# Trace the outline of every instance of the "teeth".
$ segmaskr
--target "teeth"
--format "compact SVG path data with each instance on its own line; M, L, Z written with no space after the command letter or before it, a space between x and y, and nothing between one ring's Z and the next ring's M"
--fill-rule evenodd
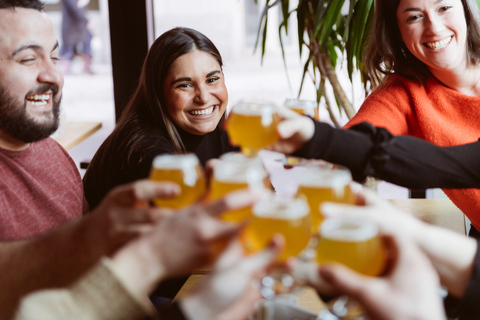
M37 95L28 96L27 99L31 105L39 106L46 105L51 96L51 94L39 94L41 95L35 94Z
M194 110L188 112L191 114L197 116L202 116L211 114L213 111L214 107L213 106L206 109L200 110Z
M46 105L47 103L47 101L42 100L44 101L31 101L30 104L32 104L36 106Z
M450 42L452 38L453 37L448 37L450 38L447 38L437 42L433 42L425 43L427 47L433 50L437 50L445 48Z

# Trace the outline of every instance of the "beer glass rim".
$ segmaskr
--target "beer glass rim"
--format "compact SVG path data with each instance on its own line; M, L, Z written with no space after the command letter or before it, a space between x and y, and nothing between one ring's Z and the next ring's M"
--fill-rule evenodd
M200 164L197 156L191 152L186 154L167 154L157 155L154 159L152 163L152 167L158 169L181 169L189 167L194 167Z
M357 242L369 240L377 236L379 232L378 230L378 226L373 222L364 218L356 217L331 217L326 219L325 219L319 227L319 233L321 238L324 238L337 241L350 242Z
M220 181L243 182L248 182L263 181L264 178L267 177L267 173L263 166L263 163L259 157L248 157L243 154L235 152L231 152L229 156L222 155L220 158L220 162L214 168L213 172L215 179Z
M332 168L324 168L320 166L314 165L309 165L305 166L301 174L300 173L299 184L300 186L311 187L343 187L347 185L352 181L352 177L351 173L349 169L341 166L335 168L332 163Z
M265 218L269 218L281 220L290 220L303 218L309 215L310 209L307 201L303 198L284 197L280 197L274 194L270 194L259 201L253 206L252 210L254 217Z
M289 108L300 109L313 109L317 108L317 104L315 101L311 100L306 100L291 98L289 98L284 101L284 106Z
M246 100L242 100L233 106L231 110L232 113L250 115L256 115L273 114L277 112L278 107L274 103L267 101Z

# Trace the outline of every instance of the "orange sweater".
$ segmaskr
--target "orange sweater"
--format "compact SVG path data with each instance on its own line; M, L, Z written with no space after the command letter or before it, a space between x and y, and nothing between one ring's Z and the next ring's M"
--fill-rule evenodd
M442 146L450 146L469 143L476 141L480 138L480 97L473 97L464 95L443 85L434 78L428 79L423 86L400 76L391 76L387 83L371 94L365 101L355 116L345 127L347 128L364 121L368 121L375 126L383 127L389 130L393 135L409 135L424 139L432 143ZM465 214L476 228L480 231L480 189L446 189L445 193Z

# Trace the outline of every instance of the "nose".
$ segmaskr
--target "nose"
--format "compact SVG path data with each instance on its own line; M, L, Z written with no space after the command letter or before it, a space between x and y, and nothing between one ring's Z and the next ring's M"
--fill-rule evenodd
M204 84L197 86L195 90L195 96L194 101L199 104L205 104L209 101L210 97L210 93L208 87Z
M63 84L63 75L56 61L52 61L51 59L47 59L47 60L43 62L40 68L38 76L38 81L41 83L46 83L53 84L61 88Z
M444 24L441 18L436 14L430 14L427 19L425 19L427 26L426 24L426 28L427 32L434 34L438 33L444 29Z

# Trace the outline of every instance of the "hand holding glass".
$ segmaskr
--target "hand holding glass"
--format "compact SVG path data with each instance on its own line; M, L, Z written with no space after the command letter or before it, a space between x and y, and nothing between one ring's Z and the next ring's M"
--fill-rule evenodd
M298 256L306 247L309 242L311 235L311 221L307 202L302 198L281 198L273 196L264 199L255 204L253 208L253 217L245 229L241 237L244 248L247 253L252 253L257 252L266 248L273 236L278 233L283 235L286 241L284 249L278 258L278 268L272 272L271 277L265 277L262 282L263 285L262 292L265 298L272 298L276 292L286 292L293 288L293 278L284 271L283 265L287 259L292 256Z
M317 103L314 101L307 100L293 99L286 99L284 103L284 106L289 108L294 111L302 115L308 116L318 121L319 121L319 109Z
M190 205L199 200L206 193L206 179L202 168L196 155L192 154L181 154L177 155L167 154L157 156L153 161L149 179L157 181L169 181L177 183L181 189L181 193L177 197L169 199L154 199L155 206L177 209Z
M317 251L316 260L320 265L324 263L334 262L342 264L361 274L369 276L379 276L385 269L387 257L387 253L382 241L378 233L378 227L372 222L368 220L357 218L347 218L335 217L324 220L320 228L320 239L317 246ZM356 319L362 317L363 311L359 305L344 295L331 302L331 312L338 317L342 319Z
M277 132L277 127L280 121L280 117L277 112L277 108L274 104L255 102L241 102L233 107L226 122L226 129L229 135L232 145L237 145L241 147L243 153L248 156L255 156L259 150L275 143L279 138Z
M222 197L229 192L241 189L248 189L257 192L266 192L269 188L270 182L268 178L267 173L264 168L261 159L257 157L248 157L241 153L232 152L224 154L220 157L220 161L214 169L212 178L210 184L209 200L216 200ZM237 223L252 217L252 212L251 208L244 208L242 209L228 211L222 214L220 218L224 221Z
M348 169L341 167L333 167L335 165L325 162L321 165L306 166L299 179L299 187L297 191L297 196L302 194L307 197L310 208L310 213L312 217L312 233L317 234L318 229L324 218L320 210L320 205L326 201L351 204L355 203L355 197L349 185L352 181L351 173Z

